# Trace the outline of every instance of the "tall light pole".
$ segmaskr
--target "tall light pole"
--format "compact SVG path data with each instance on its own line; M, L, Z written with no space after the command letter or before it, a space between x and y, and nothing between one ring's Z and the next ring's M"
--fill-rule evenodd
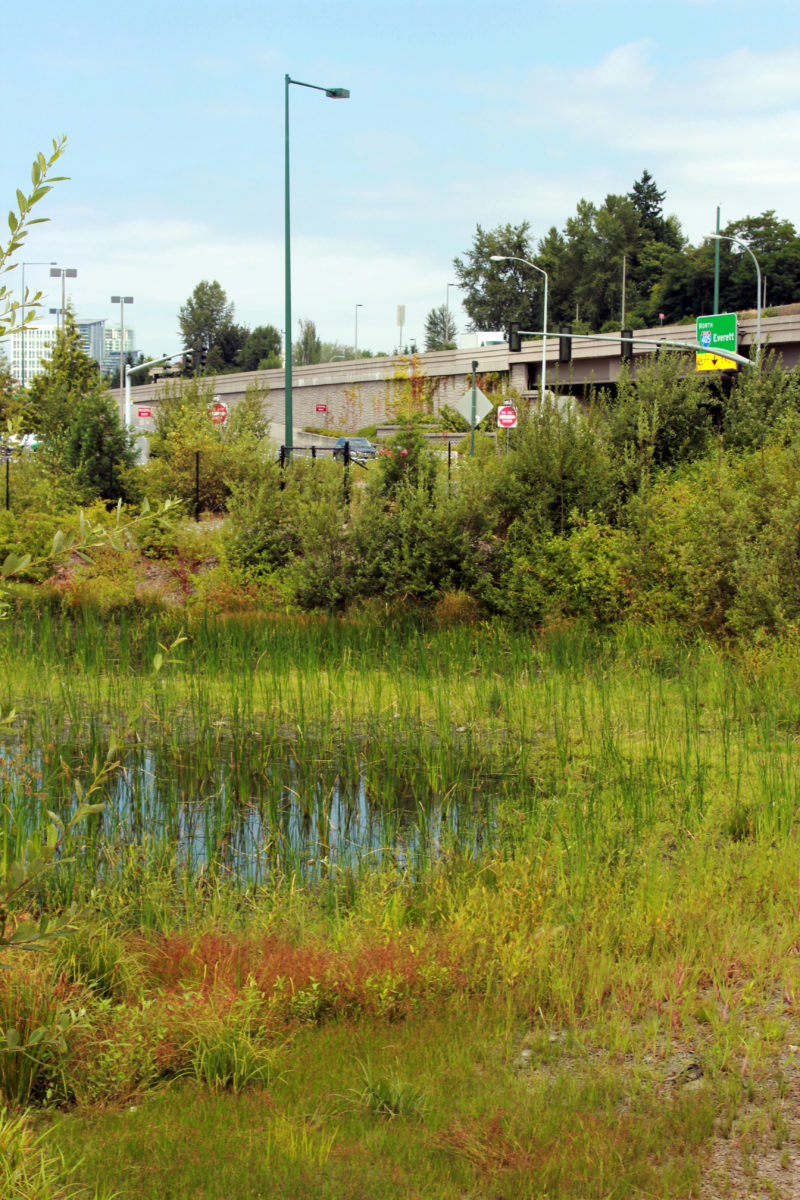
M358 309L364 305L356 302L355 307L355 321L354 344L354 358L358 360Z
M63 331L65 327L65 278L77 278L77 269L67 268L51 268L50 276L56 278L60 276L62 284L61 326Z
M546 271L528 260L517 256L492 255L489 261L517 261L521 262L542 274L545 280L544 289L543 322L543 340L540 402L544 401L546 386L547 325L548 321L548 275Z
M119 303L120 307L120 366L119 385L121 389L124 385L125 380L124 361L124 305L133 303L135 299L131 296L112 295L109 301L113 304Z
M332 99L347 99L350 95L349 89L341 88L328 88L294 80L286 73L285 78L285 332L285 418L284 441L290 453L293 446L292 375L292 330L291 307L291 265L290 242L290 149L289 126L289 86L294 85L324 92L325 96Z
M755 361L759 362L761 346L761 274L758 262L750 246L746 241L734 236L715 233L707 236L715 240L727 240L742 247L751 257L755 266L757 278L757 300L756 309L757 315L756 348Z
M56 262L48 262L40 261L34 262L30 261L22 263L21 287L22 293L20 334L21 372L20 384L23 389L25 385L25 348L24 344L25 324L26 291L25 286L25 270L26 266L37 265L48 265L51 267L57 266Z
M459 285L452 283L447 283L446 288L446 305L445 336L445 341L449 341L449 292L450 288L458 288Z

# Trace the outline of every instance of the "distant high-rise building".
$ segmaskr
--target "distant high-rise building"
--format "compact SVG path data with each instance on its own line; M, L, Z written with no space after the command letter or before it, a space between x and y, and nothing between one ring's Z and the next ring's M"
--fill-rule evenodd
M22 357L23 351L25 359L24 382L27 386L37 375L42 374L51 355L59 326L55 324L38 324L13 331L0 345L0 353L5 353L10 360L12 375L16 382L23 382ZM101 372L105 374L113 374L119 367L120 339L120 325L109 327L105 319L76 320L76 327L85 353L96 361ZM135 352L134 329L125 326L125 355Z
M104 351L102 369L105 373L112 373L120 367L120 324L116 325L106 325ZM124 330L124 355L135 353L135 330L126 324Z
M95 360L102 369L105 355L106 333L106 319L93 319L91 320L76 320L76 326L82 342L83 348L87 355Z
M58 326L54 324L42 324L13 331L0 345L0 352L4 352L10 360L12 374L15 381L27 384L36 376L44 372L43 361L49 360L56 338ZM24 373L22 358L24 352Z

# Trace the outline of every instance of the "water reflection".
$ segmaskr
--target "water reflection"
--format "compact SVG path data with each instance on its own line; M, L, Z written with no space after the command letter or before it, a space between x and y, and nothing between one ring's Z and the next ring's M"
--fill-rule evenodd
M287 747L285 755L261 763L251 749L246 759L232 742L211 759L205 750L184 745L177 752L138 747L130 751L100 798L106 806L93 831L94 840L109 847L169 846L179 868L191 874L221 869L244 882L259 882L277 871L294 871L302 878L320 877L332 867L372 864L410 870L454 847L471 854L485 847L492 837L495 794L490 781L476 787L476 772L431 786L430 771L394 761L389 765L373 750L356 755L350 747L345 762L329 754L299 758L295 747ZM69 759L70 747L62 747L44 763L41 754L25 755L19 746L0 746L0 794L7 820L32 832L40 824L43 808L50 808L66 819L78 804L73 782L52 764ZM32 772L40 783L40 795L34 796L28 782Z

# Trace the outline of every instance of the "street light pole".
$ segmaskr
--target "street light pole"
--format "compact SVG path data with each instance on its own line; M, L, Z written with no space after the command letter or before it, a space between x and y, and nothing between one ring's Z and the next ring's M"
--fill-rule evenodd
M25 316L26 300L27 296L25 286L25 270L26 266L37 265L48 265L51 267L57 266L56 262L48 262L40 261L34 262L22 262L21 285L22 294L21 313L20 338L20 349L21 363L20 384L23 389L25 386L25 348L24 344L25 324Z
M759 362L761 347L761 274L758 262L750 246L746 241L734 236L716 233L707 235L715 240L727 240L742 247L751 257L755 266L757 278L757 302L756 306L757 320L755 361Z
M446 288L446 305L445 336L445 341L449 341L449 292L450 288L458 288L459 285L452 283L447 283Z
M77 269L67 268L51 268L50 276L56 278L60 276L62 284L61 326L62 332L65 327L65 278L77 278Z
M489 261L519 261L541 273L544 277L543 334L542 367L540 395L540 403L543 403L546 389L546 370L548 307L548 272L526 259L517 256L491 255Z
M112 303L119 303L120 307L120 387L122 387L125 375L124 366L124 304L133 304L134 300L133 296L112 295L110 299Z
M290 158L289 117L289 86L294 85L324 92L325 96L332 99L347 99L350 95L349 90L342 88L327 88L295 80L286 73L285 78L285 421L284 436L285 444L290 453L293 446L292 371L291 271L290 234Z
M355 307L355 325L354 348L354 358L358 360L358 309L364 305L356 302Z

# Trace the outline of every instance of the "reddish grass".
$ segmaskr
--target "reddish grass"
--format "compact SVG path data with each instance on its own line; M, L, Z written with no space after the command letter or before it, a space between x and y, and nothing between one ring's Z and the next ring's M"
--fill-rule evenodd
M359 1014L398 1018L405 1016L416 1000L435 991L447 992L463 986L465 981L442 947L432 940L423 952L414 952L400 939L372 943L342 950L333 950L311 943L299 946L274 934L255 939L208 931L195 939L185 934L173 934L140 944L150 981L165 994L180 992L189 987L205 996L234 996L251 978L266 997L287 996L285 1011L274 1014L292 1020L291 998L314 989L321 998L320 1010L339 1017ZM430 984L430 970L436 968L436 987Z

